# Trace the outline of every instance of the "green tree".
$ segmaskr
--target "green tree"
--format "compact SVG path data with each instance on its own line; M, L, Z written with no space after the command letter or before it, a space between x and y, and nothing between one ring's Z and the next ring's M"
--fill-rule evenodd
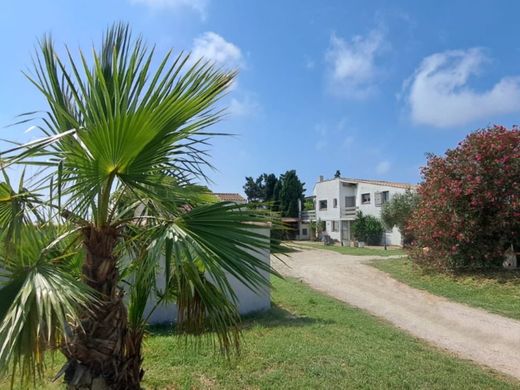
M264 173L265 174L260 175L256 180L252 177L246 177L246 182L243 187L244 191L250 202L264 202L264 203L277 201L275 190L276 186L278 182L277 175Z
M275 174L271 173L272 174L265 174L265 172L262 176L264 184L264 201L267 202L274 202L278 200L276 197L275 189L276 185L278 182L278 180Z
M383 223L386 227L391 229L395 226L397 226L403 235L403 242L406 244L412 241L412 237L408 234L406 234L406 227L409 220L419 201L419 195L415 192L407 189L406 192L402 194L395 194L390 201L384 204L382 208L381 217Z
M249 202L263 202L265 195L265 189L262 176L259 176L256 180L252 177L245 177L246 182L243 188Z
M298 207L299 200L303 206L304 199L304 183L300 182L295 170L290 170L280 176L279 185L279 207L282 217L298 217L299 210Z
M29 77L49 104L41 123L42 138L24 145L17 145L1 153L3 169L17 165L41 167L27 183L23 174L18 186L13 186L7 175L0 185L0 267L3 271L0 289L0 370L19 370L22 382L43 372L44 352L50 349L62 351L68 361L63 371L69 389L89 388L138 389L143 375L141 346L149 313L144 311L148 300L175 301L178 308L178 330L195 333L213 330L221 350L229 352L239 344L237 300L225 274L231 274L254 289L268 284L263 272L272 270L255 256L255 252L270 248L270 241L258 231L270 219L254 210L246 210L232 203L217 203L205 188L194 184L203 174L206 163L205 142L212 135L207 128L220 119L221 111L214 106L233 82L236 73L223 71L206 62L191 63L187 55L172 56L170 52L157 64L153 51L148 50L141 39L133 39L127 26L117 25L106 33L100 50L78 60L69 52L63 62L49 37L43 39L35 63L35 75ZM155 278L164 275L166 285L158 285ZM126 288L128 299L123 299L123 284ZM27 114L26 120L33 120L35 114Z
M360 210L352 224L352 228L354 236L357 240L365 242L370 245L380 245L382 236L384 230L383 226L380 220L373 216L367 215L366 217Z

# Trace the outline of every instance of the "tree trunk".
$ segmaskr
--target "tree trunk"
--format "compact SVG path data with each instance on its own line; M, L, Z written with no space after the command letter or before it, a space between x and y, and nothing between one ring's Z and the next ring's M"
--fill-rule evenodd
M88 227L83 230L85 248L87 252L82 271L85 282L91 287L100 293L100 303L91 306L89 311L83 313L80 323L71 325L71 336L62 350L68 359L65 371L65 380L68 389L74 390L85 389L140 389L139 383L142 377L140 346L142 339L142 335L129 334L127 320L127 310L123 300L123 291L117 287L118 277L117 260L114 256L114 249L117 242L117 231L111 227L99 229Z

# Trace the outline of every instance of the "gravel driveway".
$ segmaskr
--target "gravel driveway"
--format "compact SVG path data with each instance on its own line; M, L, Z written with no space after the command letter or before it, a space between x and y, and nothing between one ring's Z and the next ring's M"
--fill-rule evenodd
M342 255L331 251L314 249L294 252L284 259L285 265L273 258L273 266L283 275L299 278L315 289L385 319L415 336L454 353L463 358L469 359L520 379L520 322L457 303L408 286L393 279L385 273L366 264L372 257Z

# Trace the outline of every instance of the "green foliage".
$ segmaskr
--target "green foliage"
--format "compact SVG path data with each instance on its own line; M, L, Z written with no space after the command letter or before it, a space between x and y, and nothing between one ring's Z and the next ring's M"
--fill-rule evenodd
M246 182L243 188L249 202L265 202L265 189L263 181L263 176L259 176L256 180L252 177L245 177Z
M305 199L303 207L304 210L311 211L315 210L315 204L313 199Z
M398 227L403 236L403 241L406 245L413 241L413 236L406 234L406 228L408 221L416 207L419 201L419 196L417 193L407 189L406 192L402 194L395 194L390 200L390 201L384 204L381 211L381 219L384 225L388 228Z
M378 218L371 216L365 216L360 210L352 224L352 230L355 238L359 241L365 242L370 245L379 245L381 242L382 235L384 231L383 225Z
M298 203L300 200L303 206L304 202L304 183L300 182L295 170L291 170L281 175L278 180L274 174L262 174L256 180L251 177L246 177L246 182L243 188L250 202L267 204L273 211L280 212L282 217L298 217Z
M278 200L277 194L275 193L275 189L278 182L276 175L272 174L268 174L264 173L254 180L252 177L246 177L246 182L243 188L249 202L258 203L270 203L271 205Z
M311 220L310 223L311 235L311 239L315 239L320 238L323 231L325 231L326 227L326 222L319 219L317 221L315 220Z
M0 282L0 374L5 374L9 366L20 369L20 380L25 383L42 374L44 366L43 356L47 348L58 345L67 338L66 323L78 321L80 311L97 302L95 293L77 278L78 258L83 254L77 244L77 236L60 238L60 232L52 227L42 229L29 224L21 228L14 245L9 241L2 241L0 249Z
M282 217L298 217L299 212L298 205L299 202L304 203L304 183L300 182L295 170L291 170L280 176L279 184L280 188L279 203L279 207Z
M422 169L423 181L419 188L420 200L407 226L415 238L413 257L418 263L443 269L448 268L483 268L502 267L505 251L513 245L519 247L520 240L520 129L516 127L508 129L499 125L470 133L456 148L449 150L442 156L429 155L426 167Z
M278 182L277 176L272 173L270 174L263 174L264 188L264 202L274 202L278 200L278 199L275 195L275 188Z

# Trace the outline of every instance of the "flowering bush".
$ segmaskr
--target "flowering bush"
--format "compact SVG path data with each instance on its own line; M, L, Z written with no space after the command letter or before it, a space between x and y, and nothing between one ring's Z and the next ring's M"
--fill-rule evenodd
M470 133L454 150L448 150L443 157L429 155L426 167L422 169L423 180L418 189L420 200L408 223L406 230L414 235L415 239L412 249L412 257L418 262L441 268L482 267L493 267L502 265L504 251L513 244L518 247L520 238L520 131L518 127L507 129L501 126L496 126Z

